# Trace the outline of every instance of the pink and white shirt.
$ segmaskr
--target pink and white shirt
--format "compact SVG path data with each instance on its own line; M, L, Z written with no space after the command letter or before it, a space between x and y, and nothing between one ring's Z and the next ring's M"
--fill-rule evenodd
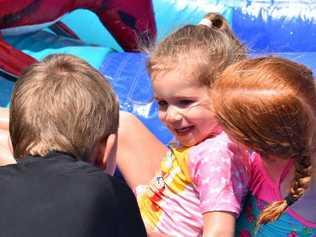
M137 198L143 219L147 227L152 231L157 231L173 236L202 236L203 232L203 214L207 212L216 211L220 211L231 212L238 216L241 209L243 199L247 191L248 181L248 153L239 146L231 141L225 133L222 132L216 136L209 138L197 145L189 148L185 147L171 147L166 156L161 163L161 170L153 179L149 185L139 187L137 190Z

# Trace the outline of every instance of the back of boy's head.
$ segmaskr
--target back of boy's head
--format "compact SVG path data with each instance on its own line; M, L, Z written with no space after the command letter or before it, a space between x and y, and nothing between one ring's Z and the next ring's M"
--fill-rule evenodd
M10 109L10 123L9 127L13 148L15 158L21 158L27 155L35 155L44 156L50 151L54 150L73 154L79 159L87 159L92 146L101 139L105 138L112 133L117 133L118 126L119 108L116 97L110 85L100 73L84 61L74 56L66 55L53 55L47 57L43 61L30 66L16 83L12 98L12 103Z
M315 152L316 144L316 123L315 119L316 111L316 92L312 72L304 66L286 59L274 57L266 57L255 59L245 60L229 67L225 70L220 79L216 81L211 91L212 106L218 119L223 126L225 131L238 141L250 147L261 154L263 158L274 156L286 159L294 159L295 175L288 195L284 200L273 203L264 209L257 223L262 224L277 219L287 207L291 205L303 195L311 181L311 154Z
M246 49L238 39L234 35L227 22L224 17L216 13L208 13L203 20L204 24L192 25L187 25L172 33L153 49L150 55L148 66L148 70L154 80L159 74L178 69L180 74L182 70L186 70L190 69L200 86L210 86L214 81L219 73L223 71L227 66L246 57Z

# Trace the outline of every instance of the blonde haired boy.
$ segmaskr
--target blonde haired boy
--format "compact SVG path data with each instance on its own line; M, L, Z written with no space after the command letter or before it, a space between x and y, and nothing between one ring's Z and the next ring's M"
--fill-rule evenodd
M117 133L119 117L119 107L116 97L109 84L101 74L81 59L68 55L52 55L42 61L31 66L16 83L11 102L9 127L14 157L18 163L0 167L0 186L2 191L0 197L0 207L1 211L0 226L2 236L63 237L146 236L145 229L132 191L124 184L111 177L115 169L117 142Z

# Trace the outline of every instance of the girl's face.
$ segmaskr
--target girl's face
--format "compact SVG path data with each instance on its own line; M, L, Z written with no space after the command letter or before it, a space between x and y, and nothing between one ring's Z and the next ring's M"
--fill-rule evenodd
M158 74L152 83L155 97L159 106L159 117L162 121L174 135L179 142L184 146L192 146L199 143L216 132L219 127L210 108L210 103L208 93L208 88L204 86L199 86L193 78L187 78L178 71L175 70L170 72Z

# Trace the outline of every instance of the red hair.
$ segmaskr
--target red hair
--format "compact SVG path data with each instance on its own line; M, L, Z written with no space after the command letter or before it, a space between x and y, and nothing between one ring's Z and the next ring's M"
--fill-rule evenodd
M315 136L316 92L312 72L304 66L286 59L275 57L266 57L262 58L244 60L229 67L225 70L220 79L216 81L211 93L212 103L216 116L226 132L238 141L246 145L261 154L263 158L273 155L285 159L295 159L295 175L288 194L284 200L274 202L264 209L259 218L258 224L269 222L277 219L287 207L299 199L308 187L311 181L311 155L315 150Z

